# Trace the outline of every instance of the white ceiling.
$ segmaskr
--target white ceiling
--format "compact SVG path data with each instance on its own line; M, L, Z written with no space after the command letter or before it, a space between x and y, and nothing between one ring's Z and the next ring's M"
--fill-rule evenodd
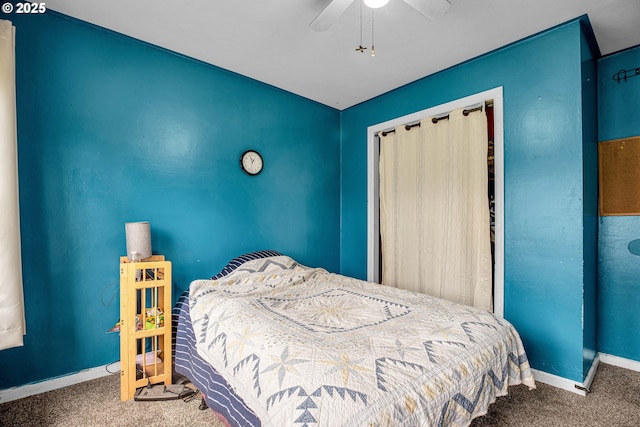
M589 16L602 56L640 44L640 0L450 0L452 5L445 16L434 21L427 20L403 1L395 0L374 12L375 57L354 50L360 43L360 1L354 1L337 21L325 32L313 32L308 26L330 0L46 0L47 8L241 74L341 110L431 74L585 14ZM371 47L371 10L363 6L362 45Z

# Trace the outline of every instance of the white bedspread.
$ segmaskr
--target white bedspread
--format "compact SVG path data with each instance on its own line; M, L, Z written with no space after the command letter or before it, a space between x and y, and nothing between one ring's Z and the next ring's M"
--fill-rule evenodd
M513 326L485 311L424 295L362 281L299 265L288 257L280 256L249 261L222 279L193 281L190 290L190 309L199 355L221 373L260 418L264 426L395 426L468 425L471 419L484 413L497 396L506 395L508 385L523 383L533 388L535 384L521 340Z

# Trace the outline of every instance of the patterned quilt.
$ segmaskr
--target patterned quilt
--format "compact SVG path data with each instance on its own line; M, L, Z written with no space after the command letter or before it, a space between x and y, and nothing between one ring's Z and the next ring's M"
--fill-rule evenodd
M520 337L508 322L484 311L433 297L329 273L322 269L304 267L285 255L248 261L220 280L198 280L191 283L189 305L198 354L224 376L235 391L255 412L264 426L387 426L468 425L473 418L484 414L495 398L507 394L507 386L523 383L534 389L535 384Z

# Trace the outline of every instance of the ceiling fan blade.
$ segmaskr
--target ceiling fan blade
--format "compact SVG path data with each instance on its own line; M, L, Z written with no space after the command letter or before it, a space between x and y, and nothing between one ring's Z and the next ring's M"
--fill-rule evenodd
M443 16L447 12L451 5L450 0L403 0L408 4L419 12L429 20L434 20Z
M329 28L334 23L337 18L341 16L354 0L332 0L325 8L310 24L310 28L315 31L323 31Z

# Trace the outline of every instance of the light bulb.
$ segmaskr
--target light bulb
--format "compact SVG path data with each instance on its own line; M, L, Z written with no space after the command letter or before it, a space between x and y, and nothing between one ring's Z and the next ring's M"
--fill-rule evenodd
M387 4L390 0L364 0L365 5L373 9L382 7Z

